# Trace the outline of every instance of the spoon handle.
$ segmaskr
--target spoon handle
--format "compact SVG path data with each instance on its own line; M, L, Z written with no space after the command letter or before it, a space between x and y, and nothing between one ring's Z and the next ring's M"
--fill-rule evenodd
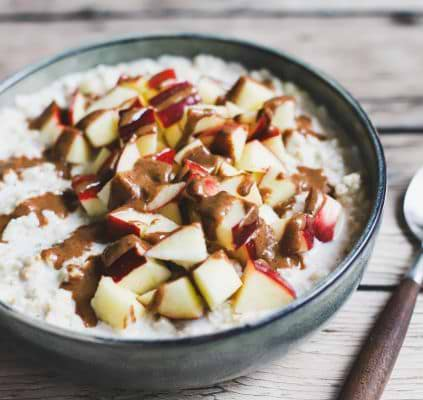
M398 286L376 322L349 374L338 398L340 400L378 400L381 396L391 373L404 340L415 305L420 286L417 282L407 276Z

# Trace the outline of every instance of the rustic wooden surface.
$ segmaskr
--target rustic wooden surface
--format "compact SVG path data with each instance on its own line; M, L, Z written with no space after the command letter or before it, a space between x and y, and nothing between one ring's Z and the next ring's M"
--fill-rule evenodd
M423 3L419 0L329 1L265 0L258 2L247 0L201 2L197 1L77 0L70 1L42 0L32 2L23 0L3 0L0 5L0 79L27 64L66 48L109 37L133 33L161 33L187 31L214 33L252 40L287 51L319 67L335 77L360 99L379 129L388 160L389 192L382 227L369 268L358 291L332 321L309 341L280 361L261 367L256 373L213 387L170 394L151 394L96 388L70 382L55 371L44 366L42 361L30 357L30 352L6 333L0 333L0 399L102 399L106 400L155 399L216 399L220 400L265 399L306 400L334 399L348 368L374 319L413 257L413 243L403 224L400 209L402 196L411 176L423 162L423 81L420 76L423 69ZM420 297L405 344L383 400L422 400L423 391L423 302Z

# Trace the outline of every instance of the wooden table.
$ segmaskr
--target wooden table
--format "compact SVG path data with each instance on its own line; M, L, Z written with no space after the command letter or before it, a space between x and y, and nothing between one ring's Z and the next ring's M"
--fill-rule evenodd
M389 191L383 224L370 265L358 291L332 321L309 341L283 359L262 367L254 374L212 387L196 390L187 390L174 394L144 394L118 390L108 390L71 383L54 370L47 369L41 360L32 360L16 341L7 334L0 334L0 399L161 399L202 399L235 400L262 399L307 400L334 399L347 370L375 317L412 259L413 245L401 219L400 206L403 193L411 176L423 162L423 4L418 0L336 1L329 7L326 1L265 0L257 1L186 1L84 0L61 1L54 0L24 1L2 0L0 7L0 78L27 64L72 46L131 32L152 33L191 31L225 34L232 37L249 39L287 51L319 67L335 77L359 99L370 114L379 130L388 161ZM384 400L423 400L423 301L420 298L404 347L384 396Z

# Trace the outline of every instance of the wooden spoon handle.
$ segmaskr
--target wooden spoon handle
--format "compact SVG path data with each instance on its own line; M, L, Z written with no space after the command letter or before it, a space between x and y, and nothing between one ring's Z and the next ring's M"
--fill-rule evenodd
M404 340L415 305L420 285L410 278L405 278L395 291L379 317L349 374L338 398L340 400L378 400L381 396L385 386L389 378ZM364 303L362 307L367 307Z

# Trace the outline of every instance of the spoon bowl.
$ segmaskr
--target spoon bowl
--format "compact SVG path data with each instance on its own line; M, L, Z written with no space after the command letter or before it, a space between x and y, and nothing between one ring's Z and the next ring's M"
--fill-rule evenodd
M423 243L423 168L421 168L415 175L410 183L405 196L404 201L403 211L406 222L411 232Z

